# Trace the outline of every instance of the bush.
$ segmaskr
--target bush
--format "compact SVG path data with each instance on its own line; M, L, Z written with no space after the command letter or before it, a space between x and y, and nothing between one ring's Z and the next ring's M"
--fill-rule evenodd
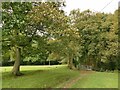
M13 66L14 65L14 61L2 61L2 66Z
M115 62L111 61L107 62L103 63L105 62L98 62L96 67L93 68L93 70L98 71L102 71L100 72L107 71L114 71L116 69L117 65Z

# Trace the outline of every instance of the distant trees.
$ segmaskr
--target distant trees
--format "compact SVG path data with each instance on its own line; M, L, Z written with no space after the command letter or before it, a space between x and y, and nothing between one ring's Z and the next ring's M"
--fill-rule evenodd
M79 52L80 56L80 59L84 61L82 62L86 64L91 64L96 70L98 67L98 63L101 62L108 63L112 62L117 64L118 46L118 30L117 23L118 25L117 16L117 12L116 10L114 14L110 14L98 13L92 12L89 10L85 10L87 11L80 12L80 10L72 10L70 14L71 21L73 26L76 27L79 32L81 36L80 37L81 41L80 46L81 48ZM102 68L101 66L100 68Z

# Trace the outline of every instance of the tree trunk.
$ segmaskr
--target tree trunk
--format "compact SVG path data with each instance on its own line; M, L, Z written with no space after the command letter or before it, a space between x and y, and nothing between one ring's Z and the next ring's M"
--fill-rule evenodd
M15 62L12 70L12 74L16 76L18 76L22 75L20 72L20 53L21 55L20 48L19 47L15 47L15 53L16 51L15 55L16 54L15 58Z
M73 56L71 56L73 55L69 56L68 63L68 67L71 69L76 69L73 63Z
M50 65L50 59L49 61L49 67Z

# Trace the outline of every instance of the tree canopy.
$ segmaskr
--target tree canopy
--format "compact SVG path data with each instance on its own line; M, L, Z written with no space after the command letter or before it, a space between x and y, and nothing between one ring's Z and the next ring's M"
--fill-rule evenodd
M118 56L118 10L115 11L114 14L109 13L93 12L89 10L86 10L82 12L79 9L71 11L69 16L65 15L65 12L60 8L65 6L65 4L63 3L57 2L59 3L51 2L17 2L3 2L2 5L2 26L3 24L2 33L2 45L3 49L2 52L3 60L13 60L15 61L12 72L15 75L21 75L20 70L20 62L26 59L35 60L48 60L56 60L65 61L68 65L68 67L72 69L76 69L78 65L82 64L89 65L93 66L95 68L99 68L99 63L108 63L113 62L117 64Z

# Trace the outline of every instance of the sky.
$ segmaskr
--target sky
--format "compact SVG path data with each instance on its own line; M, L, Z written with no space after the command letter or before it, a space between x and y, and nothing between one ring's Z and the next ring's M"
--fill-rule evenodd
M118 3L120 0L65 0L66 2L66 8L65 6L64 11L67 13L65 14L69 14L71 10L76 9L78 9L79 7L80 11L83 11L89 9L96 12L101 12L110 13L114 13L115 10L118 9Z

